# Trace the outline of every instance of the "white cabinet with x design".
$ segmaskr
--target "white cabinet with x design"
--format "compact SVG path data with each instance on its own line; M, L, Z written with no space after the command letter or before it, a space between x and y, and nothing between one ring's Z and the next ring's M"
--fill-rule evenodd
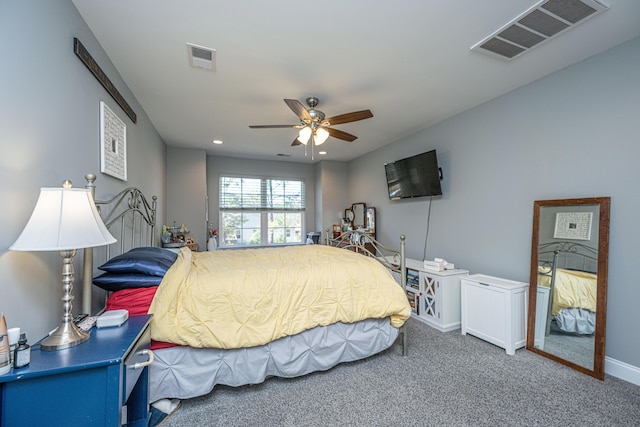
M461 324L460 307L460 279L470 273L466 270L457 269L438 271L431 271L424 268L424 263L416 260L406 259L407 275L406 292L413 311L412 316L443 332L459 329Z

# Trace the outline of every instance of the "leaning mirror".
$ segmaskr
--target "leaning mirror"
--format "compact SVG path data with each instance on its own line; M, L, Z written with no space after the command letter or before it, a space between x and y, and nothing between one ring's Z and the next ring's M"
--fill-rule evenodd
M354 203L351 208L353 215L353 229L360 229L364 228L365 224L365 207L366 209L365 203Z
M610 197L534 201L530 281L527 349L602 380L604 379L604 367L609 226Z

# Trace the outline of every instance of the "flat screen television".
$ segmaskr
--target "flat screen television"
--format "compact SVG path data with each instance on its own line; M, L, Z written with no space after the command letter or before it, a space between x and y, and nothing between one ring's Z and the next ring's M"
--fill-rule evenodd
M435 149L427 152L385 164L386 177L387 181L389 197L392 200L429 196L442 195L440 180L441 180L441 171L438 166L436 153Z

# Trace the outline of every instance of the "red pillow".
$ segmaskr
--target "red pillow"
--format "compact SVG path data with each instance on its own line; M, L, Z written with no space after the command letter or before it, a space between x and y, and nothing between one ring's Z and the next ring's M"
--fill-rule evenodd
M156 285L151 287L139 288L123 289L112 293L109 297L106 304L106 310L111 310L124 309L128 310L130 316L143 315L147 313L157 289Z
M157 290L157 286L152 286L154 287L123 289L112 293L107 300L106 306L106 310L111 310L124 309L128 310L130 316L143 315L147 314L154 296ZM151 345L152 350L177 346L176 344L152 340Z

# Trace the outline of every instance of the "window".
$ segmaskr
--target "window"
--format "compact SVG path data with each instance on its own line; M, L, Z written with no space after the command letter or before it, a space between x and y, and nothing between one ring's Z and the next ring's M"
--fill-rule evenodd
M280 245L294 243L304 243L305 239L303 232L305 228L305 211L306 203L304 181L299 179L281 179L250 177L221 176L219 181L220 189L219 195L220 222L219 244L223 247L257 245L265 246L270 245Z

